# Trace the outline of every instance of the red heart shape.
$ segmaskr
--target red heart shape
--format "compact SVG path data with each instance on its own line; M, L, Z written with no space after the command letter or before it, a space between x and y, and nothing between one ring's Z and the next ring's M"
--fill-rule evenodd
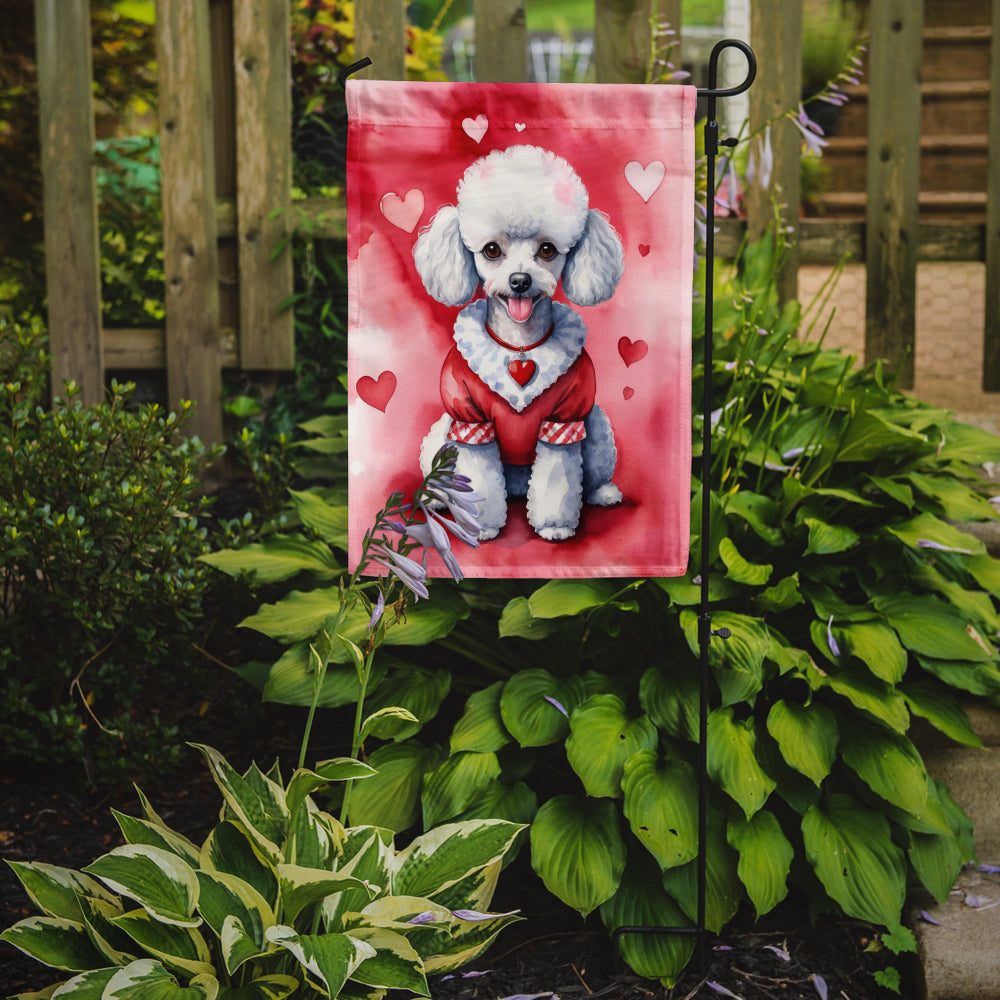
M535 362L530 360L513 360L508 363L508 370L512 378L522 387L526 386L535 374L536 366Z
M626 401L630 399L634 396L635 392L634 388L630 386L626 386L623 390L623 396Z
M642 257L646 257L650 250L650 244L638 244L638 251Z
M634 342L629 337L621 337L618 343L618 351L627 367L633 365L632 364L641 360L645 357L648 351L648 344L641 339Z
M384 413L389 402L394 394L397 384L396 375L391 371L384 371L376 380L368 376L364 376L359 379L356 385L358 396L367 404L379 410Z

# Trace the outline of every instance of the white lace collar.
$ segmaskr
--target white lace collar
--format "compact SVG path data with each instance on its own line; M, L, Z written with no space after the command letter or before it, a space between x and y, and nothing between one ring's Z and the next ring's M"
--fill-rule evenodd
M563 303L553 302L553 331L541 344L522 351L504 346L496 341L486 329L487 300L478 298L459 313L454 326L454 339L459 351L474 373L492 390L503 397L519 413L567 371L581 354L586 338L586 327L580 315ZM507 365L522 359L535 362L536 368L531 379L522 387L511 375Z

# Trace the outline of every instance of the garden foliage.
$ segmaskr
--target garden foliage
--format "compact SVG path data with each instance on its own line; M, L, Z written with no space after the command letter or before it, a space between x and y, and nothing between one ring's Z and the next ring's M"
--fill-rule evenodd
M712 626L732 632L709 646L707 926L717 932L745 901L763 915L795 886L807 891L815 912L831 909L896 930L908 883L920 883L941 899L973 851L970 822L942 784L929 777L909 733L917 716L963 745L979 745L958 698L999 695L1000 563L953 523L995 517L975 466L1000 459L1000 440L898 392L879 363L856 369L852 359L809 338L798 303L779 307L773 284L781 250L767 239L747 248L715 293L710 538L699 538L702 488L697 472L692 482L692 570L685 578L629 581L551 581L542 585L484 583L437 589L431 601L418 603L385 641L461 652L444 671L386 656L368 688L369 702L405 707L419 722L400 722L367 757L379 774L358 787L351 801L352 820L401 830L485 816L530 823L531 862L551 892L584 915L597 909L609 929L634 924L687 925L696 918L699 565L702 545L709 545ZM289 581L293 590L243 623L288 645L278 663L247 669L270 700L306 705L312 690L307 647L337 594L345 511L308 490L292 497L303 528L227 556L227 571L255 573L262 582ZM622 953L639 973L671 982L690 957L691 939L679 936L625 936ZM444 747L416 738L454 686L471 693ZM325 676L322 705L350 704L358 684L347 656ZM694 414L695 462L700 467L702 416ZM705 373L695 350L695 400Z
M0 671L3 675L0 728L4 759L60 764L83 760L105 772L159 753L176 753L176 731L148 708L136 715L138 693L155 694L151 676L163 681L190 666L189 640L196 628L209 575L197 558L207 550L206 532L197 519L205 504L194 497L209 453L185 432L187 405L169 415L156 406L131 407L130 387L113 384L105 402L84 407L74 386L66 385L66 399L47 409L40 405L48 386L41 324L0 322L0 554Z
M391 831L373 826L345 827L315 804L311 795L330 782L370 780L372 768L352 758L338 758L297 770L285 785L276 766L265 774L254 764L242 775L211 747L200 746L224 801L220 820L200 846L167 826L141 794L142 819L115 813L126 841L79 872L38 862L10 864L41 914L18 922L0 937L45 964L73 975L57 990L67 1000L146 998L205 1000L280 1000L285 997L382 998L390 988L428 997L427 974L450 971L474 959L517 914L487 912L503 860L522 828L504 821L447 824L396 849Z

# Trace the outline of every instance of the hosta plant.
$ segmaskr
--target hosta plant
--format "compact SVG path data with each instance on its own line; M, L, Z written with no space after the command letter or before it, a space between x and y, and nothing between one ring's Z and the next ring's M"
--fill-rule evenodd
M79 872L42 863L10 863L40 913L6 929L0 938L64 974L63 983L35 996L85 1000L280 1000L285 997L380 998L393 988L428 997L427 975L454 969L477 956L516 915L487 913L503 859L522 827L499 820L446 824L397 850L391 831L373 826L346 827L317 807L311 795L332 781L368 780L374 770L353 758L339 758L297 770L285 784L276 767L265 773L255 765L241 775L216 750L201 746L224 802L219 822L200 846L167 826L141 794L142 819L115 813L126 841Z

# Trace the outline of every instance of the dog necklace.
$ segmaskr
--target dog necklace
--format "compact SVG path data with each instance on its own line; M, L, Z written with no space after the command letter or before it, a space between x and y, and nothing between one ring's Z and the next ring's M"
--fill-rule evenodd
M543 338L532 344L520 347L506 343L497 336L488 325L484 324L487 332L494 341L505 349L518 352L518 357L509 361L507 365L508 373L523 389L534 376L538 368L534 361L526 358L526 352L542 345L548 340L554 329L554 323L549 329Z

